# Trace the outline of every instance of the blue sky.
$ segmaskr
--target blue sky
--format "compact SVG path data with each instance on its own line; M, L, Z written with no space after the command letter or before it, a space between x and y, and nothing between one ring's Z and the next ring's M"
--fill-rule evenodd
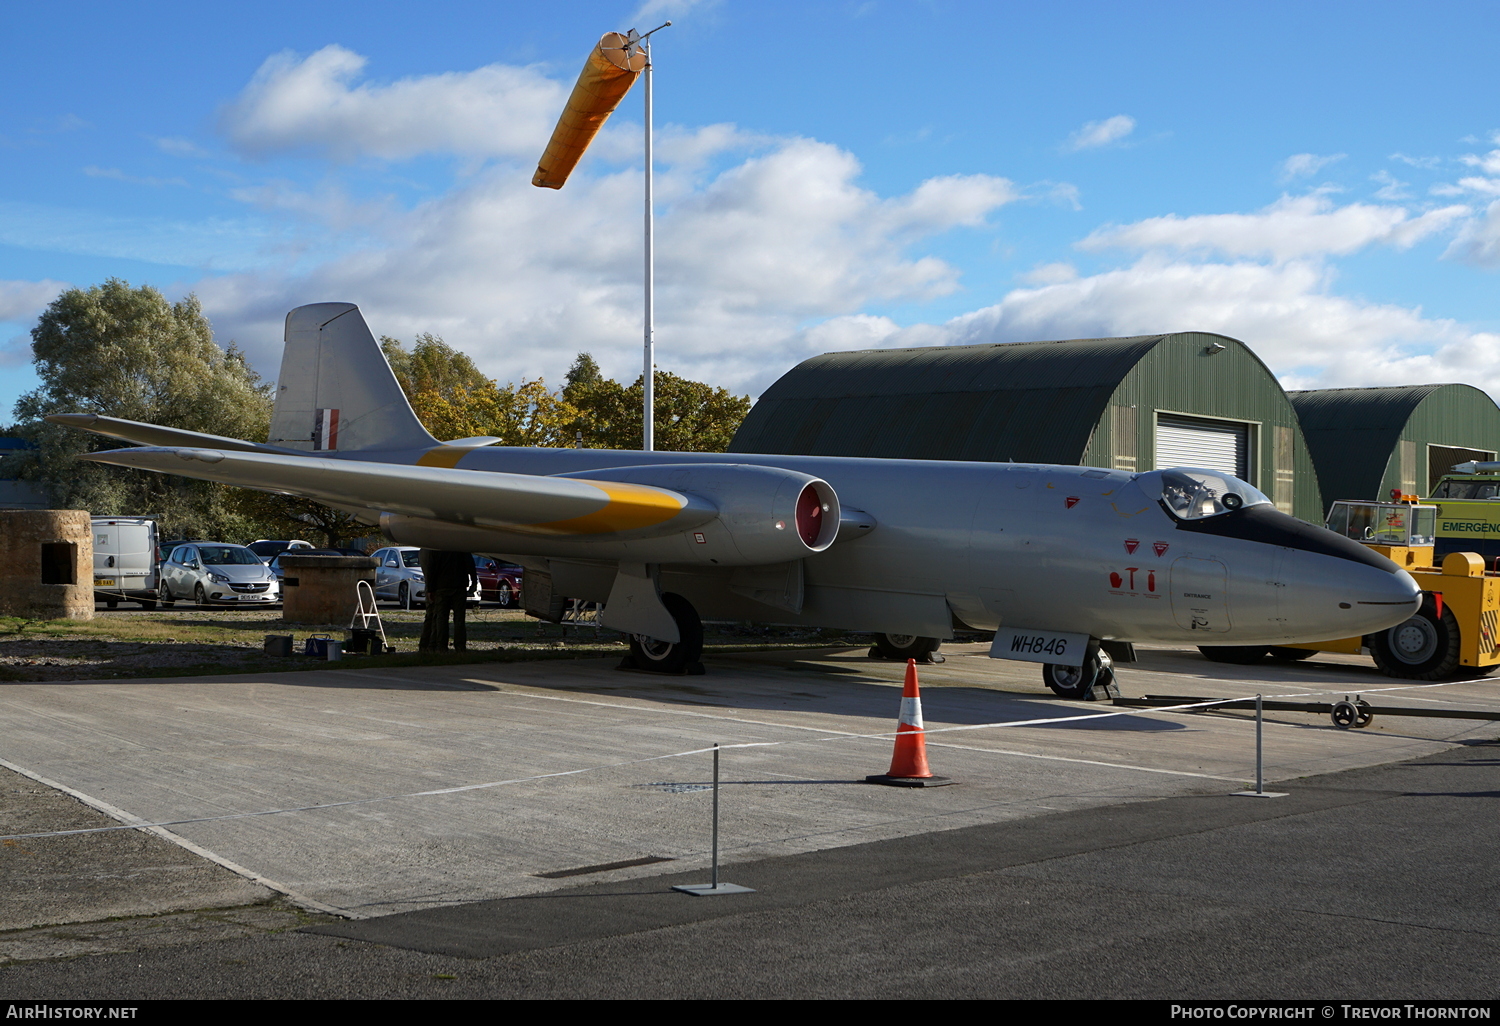
M1491 67L1500 9L1494 4L745 3L676 2L637 4L339 4L7 6L0 23L0 419L33 383L26 332L60 289L116 278L200 297L221 341L237 340L265 376L277 374L282 316L301 302L359 302L377 334L439 333L501 379L558 378L579 350L591 350L608 372L629 380L638 372L640 337L640 87L632 92L564 191L532 189L529 177L584 56L603 31L675 22L657 37L658 366L755 394L801 358L836 349L1210 330L1244 339L1292 388L1466 380L1500 395L1500 117Z

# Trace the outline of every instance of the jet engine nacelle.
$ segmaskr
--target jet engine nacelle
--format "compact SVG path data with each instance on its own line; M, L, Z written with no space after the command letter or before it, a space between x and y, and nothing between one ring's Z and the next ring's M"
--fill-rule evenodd
M741 464L709 463L612 468L557 476L650 485L706 499L718 511L715 519L682 533L682 550L661 562L727 565L755 565L783 563L826 550L838 536L841 509L836 493L826 481L793 470Z

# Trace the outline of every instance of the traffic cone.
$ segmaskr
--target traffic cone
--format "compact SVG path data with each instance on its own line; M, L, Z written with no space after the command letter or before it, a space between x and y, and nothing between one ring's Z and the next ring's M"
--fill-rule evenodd
M923 787L940 786L952 783L952 779L932 774L927 761L925 749L925 732L923 724L915 659L908 659L892 762L888 774L866 776L866 782L903 787Z

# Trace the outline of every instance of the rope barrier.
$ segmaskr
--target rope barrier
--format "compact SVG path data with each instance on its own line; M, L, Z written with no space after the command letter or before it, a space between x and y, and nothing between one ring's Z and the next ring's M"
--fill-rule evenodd
M844 733L816 738L799 738L781 741L731 743L568 770L443 788L258 811L70 830L0 835L0 842L144 829L226 821L357 806L381 802L455 794L594 772L709 753L717 747L721 750L816 744L841 741L894 739L897 730L865 734ZM1137 716L1199 710L1245 700L1244 698L1211 700L1145 709L1127 709L1090 714L971 724L924 729L927 736L939 734L988 729L1041 726L1063 723L1080 723L1124 716ZM1361 694L1428 689L1470 682L1448 681L1434 683L1362 690ZM1353 689L1343 688L1329 691L1308 691L1266 696L1272 700L1346 693Z

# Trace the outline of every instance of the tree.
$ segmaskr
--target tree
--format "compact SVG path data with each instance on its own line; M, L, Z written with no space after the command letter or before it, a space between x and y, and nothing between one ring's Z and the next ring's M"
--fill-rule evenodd
M433 435L444 440L489 435L508 445L563 447L581 444L592 448L639 449L642 437L642 378L628 387L603 376L590 353L578 353L560 390L549 391L542 380L500 386L479 372L471 360L434 335L419 335L409 352L399 340L383 336L381 346L419 419ZM655 446L664 451L724 452L750 407L750 398L659 370L655 378Z
M724 452L752 405L748 396L735 396L727 390L658 370L654 376L654 448L665 451ZM584 446L597 448L636 449L642 445L643 403L643 378L638 377L629 389L610 379L565 387L562 397L579 412L573 429L582 435Z
M20 475L39 482L55 507L87 509L96 514L159 513L167 534L230 537L253 529L225 486L78 461L83 453L117 447L120 443L43 422L46 414L90 412L250 440L265 440L269 423L272 389L251 369L236 346L219 347L194 295L172 305L152 287L133 288L120 279L110 279L102 285L64 291L45 311L32 331L34 363L42 385L16 402L19 432L39 448L12 458Z

